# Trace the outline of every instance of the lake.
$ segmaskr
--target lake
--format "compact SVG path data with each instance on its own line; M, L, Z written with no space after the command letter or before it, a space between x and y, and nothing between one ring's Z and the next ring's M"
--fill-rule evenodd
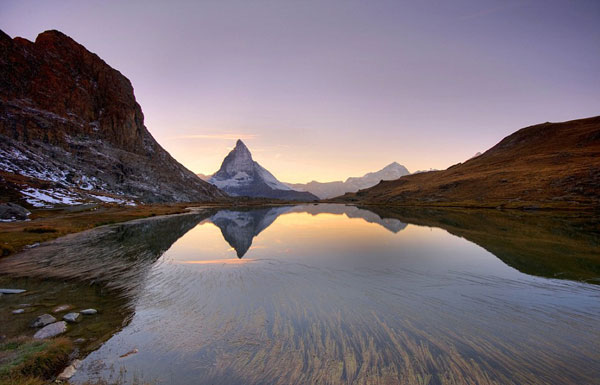
M72 381L76 384L98 380L179 384L600 384L600 234L596 217L577 214L561 216L545 213L409 209L368 209L342 205L322 204L241 209L199 209L192 213L99 228L32 249L18 258L7 258L0 263L3 283L36 288L30 300L39 304L37 312L65 301L81 307L96 306L100 310L94 329L86 318L66 335L87 337L88 343L81 350L89 353ZM13 322L12 332L30 333L27 328ZM4 299L4 308L24 299ZM12 322L14 316L3 315L0 322Z

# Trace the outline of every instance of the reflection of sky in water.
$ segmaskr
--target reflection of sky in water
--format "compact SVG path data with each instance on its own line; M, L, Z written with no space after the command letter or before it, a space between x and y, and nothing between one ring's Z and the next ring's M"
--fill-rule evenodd
M334 265L340 269L376 266L381 267L393 267L399 264L404 268L412 267L432 271L466 269L473 271L493 269L496 274L517 274L514 270L477 246L456 237L451 236L443 229L409 225L396 234L374 223L367 223L359 218L348 218L344 215L324 213L313 215L305 213L294 213L280 215L274 224L263 231L253 241L244 259L267 259L274 258L281 261L289 261L315 264L319 266ZM227 261L236 258L235 250L221 237L220 230L209 220L205 220L178 240L165 254L164 259L175 262L208 261L215 263L222 259Z
M600 315L600 292L597 286L533 277L518 272L478 246L441 229L408 225L396 233L376 223L331 213L284 212L265 229L262 222L251 231L219 222L227 231L206 220L180 238L155 265L136 304L133 322L87 358L75 381L97 376L114 377L125 367L128 376L141 375L146 379L178 384L347 383L385 382L392 383L443 383L455 379L460 383L592 383L600 374L598 343L600 336L597 326ZM241 260L223 236L247 248L249 235L251 246ZM117 357L136 347L140 352L124 359Z

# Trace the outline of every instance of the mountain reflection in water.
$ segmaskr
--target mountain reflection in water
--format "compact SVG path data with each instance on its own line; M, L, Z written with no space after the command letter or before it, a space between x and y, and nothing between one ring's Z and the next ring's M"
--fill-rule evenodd
M347 206L335 204L319 204L317 205L309 205L274 207L255 209L243 211L235 210L222 210L211 216L209 221L219 227L225 240L236 250L238 258L242 258L252 245L252 240L275 221L280 215L290 213L308 213L313 215L324 214L330 214L345 215L350 218L361 218L370 223L375 223L396 234L407 226L397 219L391 218L385 219L370 211L352 206Z
M75 235L0 261L0 272L9 275L92 282L126 298L132 314L129 322L87 358L71 382L75 384L101 380L131 383L141 378L155 384L484 384L594 384L600 376L599 354L600 286L594 284L600 276L600 238L594 216L515 212L372 208L322 204L266 207L255 209L204 209L189 214L131 222ZM119 358L135 348L139 353Z

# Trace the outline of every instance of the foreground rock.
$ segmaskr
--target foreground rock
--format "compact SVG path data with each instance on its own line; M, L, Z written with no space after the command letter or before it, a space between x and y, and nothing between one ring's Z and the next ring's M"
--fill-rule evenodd
M57 321L56 318L49 314L45 314L38 316L30 325L30 327L35 328L39 328L53 323Z
M0 205L0 221L9 221L26 220L30 213L27 209L23 208L23 207L13 203L5 203Z
M0 288L0 294L18 294L26 292L26 290L22 289L4 289Z
M58 313L62 312L67 311L73 308L73 306L72 305L64 304L62 305L60 305L54 308L52 312L54 313Z
M69 313L63 316L63 319L68 322L74 323L79 321L80 319L80 313L72 312L73 313Z
M64 321L60 321L48 325L44 327L34 334L33 339L41 339L50 338L61 334L67 331L67 323Z

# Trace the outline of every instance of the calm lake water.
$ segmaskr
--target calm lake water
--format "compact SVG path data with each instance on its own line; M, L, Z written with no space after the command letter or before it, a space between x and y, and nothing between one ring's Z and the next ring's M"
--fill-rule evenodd
M23 276L78 280L103 287L98 298L118 298L119 305L100 313L123 313L123 324L104 343L88 355L73 380L75 384L97 379L179 384L600 384L600 260L600 239L595 219L565 218L529 214L475 213L413 210L384 213L339 205L307 205L246 210L217 210L111 227L109 231L82 241L80 237L54 248L41 247L27 259L0 265L0 271Z

